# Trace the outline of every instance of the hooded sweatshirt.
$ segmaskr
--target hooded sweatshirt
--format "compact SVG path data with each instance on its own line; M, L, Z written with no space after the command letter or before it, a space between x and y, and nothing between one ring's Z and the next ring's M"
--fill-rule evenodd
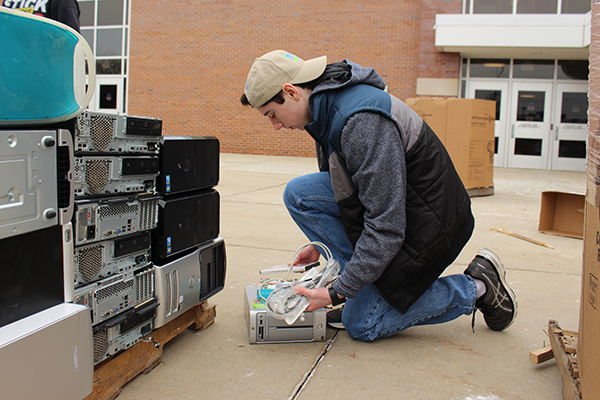
M353 298L362 286L374 284L385 299L403 314L443 271L437 264L450 248L455 234L471 217L470 200L444 147L431 130L417 114L397 98L383 91L386 84L375 70L344 60L351 68L351 78L343 83L328 83L315 87L309 99L312 121L304 127L321 147L327 165L321 165L321 170L329 170L334 191L346 232L355 251L333 287L341 295Z

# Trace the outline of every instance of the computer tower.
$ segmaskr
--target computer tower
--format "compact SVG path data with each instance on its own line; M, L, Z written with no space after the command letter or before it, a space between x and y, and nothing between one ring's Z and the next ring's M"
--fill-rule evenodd
M136 270L123 273L112 276L75 289L73 303L83 305L89 307L92 325L97 325L131 309L143 303L154 296L154 275L152 266L147 266Z
M217 186L219 179L219 142L216 137L206 136L183 136L165 135L161 143L159 157L160 173L157 179L157 190L162 196L209 188Z
M122 114L101 112L85 111L77 117L75 133L75 151L79 154L84 154L90 152L117 153L139 153L156 154L159 150L159 143L162 133L162 123L161 119L131 116Z
M156 188L156 177L159 171L158 156L114 156L88 155L74 157L74 174L73 185L75 198L94 197L103 197L110 195L138 193L154 193Z
M49 130L14 130L0 130L0 201L0 239L71 221L73 209L73 193L71 185L73 161L72 138L67 129Z
M158 222L158 208L160 196L146 195L132 195L128 196L119 196L97 199L86 199L76 201L74 215L75 245L79 246L92 243L154 229Z
M181 255L170 257L164 262L154 263L155 285L155 294L160 303L158 307L154 324L155 329L162 326L208 298L222 290L224 286L226 267L225 244L221 237L204 244L193 248Z
M73 240L71 224L63 225L57 225L6 238L0 240L0 253L2 257L0 272L0 327L54 306L72 298L72 278L68 277L73 267Z
M74 252L74 282L76 287L82 286L107 277L127 272L131 270L140 268L150 263L150 232L146 231L77 247Z
M93 387L92 328L88 311L86 307L69 303L62 303L0 328L0 378L1 398L6 399L47 399L80 400L91 394Z
M94 356L94 364L98 364L109 357L129 348L142 341L144 337L150 334L153 330L153 320L156 314L156 309L158 305L156 298L152 298L137 306L105 322L95 326L93 330Z
M304 311L300 316L293 324L289 325L283 320L277 319L267 314L264 308L264 300L259 300L257 294L257 287L251 285L245 286L244 293L244 307L248 332L249 344L296 342L305 342L324 341L326 337L326 309L322 308L311 312Z
M158 227L152 231L152 261L156 263L161 260L197 245L217 238L219 234L220 222L219 194L214 188L187 195L165 197L159 204L158 219Z

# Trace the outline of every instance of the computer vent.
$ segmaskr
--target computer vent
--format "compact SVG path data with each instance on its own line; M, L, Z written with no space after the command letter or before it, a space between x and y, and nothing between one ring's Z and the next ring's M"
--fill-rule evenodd
M101 328L93 333L93 353L94 363L101 361L105 356L108 349L109 341L108 332L108 328Z
M114 123L114 119L110 116L91 116L90 135L93 143L96 149L100 150L104 150L108 148L111 143L113 137Z
M135 273L136 291L136 304L140 304L145 301L153 297L154 293L154 275L153 268L148 268L141 271Z
M106 160L99 159L93 160L87 160L85 166L85 181L88 186L89 190L94 194L102 193L108 183L109 179L110 169L110 161Z
M86 282L90 282L97 278L103 263L103 245L96 246L84 248L77 251L78 266L79 272Z

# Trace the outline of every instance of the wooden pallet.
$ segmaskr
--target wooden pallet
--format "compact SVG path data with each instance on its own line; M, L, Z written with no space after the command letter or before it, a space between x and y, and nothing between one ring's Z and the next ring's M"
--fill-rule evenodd
M164 345L186 329L203 330L213 324L216 314L215 305L209 305L205 302L187 311L175 319L152 332L150 336L161 346L157 349L151 341L143 341L97 365L94 372L94 385L92 393L84 400L113 400L119 395L124 385L141 373L148 373L160 363Z
M551 345L535 351L530 352L530 360L534 363L538 364L556 357L556 363L561 375L563 387L563 400L581 400L581 392L579 378L579 372L577 362L577 343L578 333L561 329L556 321L550 320L548 324L548 334L550 338Z
M489 196L494 195L494 187L492 186L490 187L483 187L467 189L467 194L468 192L469 197L476 197Z

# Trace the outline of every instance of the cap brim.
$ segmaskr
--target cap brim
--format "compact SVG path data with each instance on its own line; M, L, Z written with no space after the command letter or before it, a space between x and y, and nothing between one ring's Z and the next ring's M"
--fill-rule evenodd
M323 56L308 60L305 60L303 66L293 79L289 83L295 84L309 82L319 77L324 71L326 67L327 63L327 56Z

